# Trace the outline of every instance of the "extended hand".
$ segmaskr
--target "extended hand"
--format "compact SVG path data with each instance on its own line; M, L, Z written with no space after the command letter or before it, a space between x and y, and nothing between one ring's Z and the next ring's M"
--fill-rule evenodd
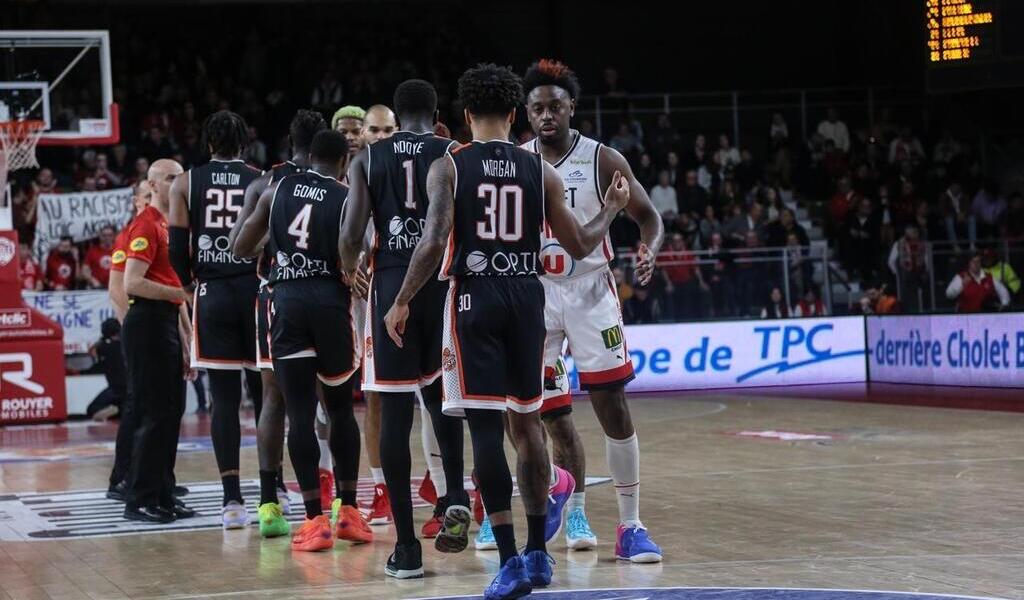
M630 191L628 178L624 177L620 171L615 171L613 178L605 194L605 204L608 205L617 212L625 208L630 198Z
M409 308L407 304L396 304L390 308L385 317L385 323L389 336L399 348L403 347L402 336L404 332L409 314Z
M637 259L634 271L636 280L640 285L645 286L649 283L652 277L656 258L654 253L652 253L647 245L642 243L639 248L637 254Z

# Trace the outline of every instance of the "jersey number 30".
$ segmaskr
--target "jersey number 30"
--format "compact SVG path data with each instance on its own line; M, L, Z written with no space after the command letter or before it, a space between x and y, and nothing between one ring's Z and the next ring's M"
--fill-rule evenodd
M499 187L490 183L483 183L478 186L478 198L487 202L484 206L484 219L477 221L476 233L481 240L490 240L499 239L506 242L515 242L522 238L523 226L522 222L523 204L523 189L517 185L507 185Z

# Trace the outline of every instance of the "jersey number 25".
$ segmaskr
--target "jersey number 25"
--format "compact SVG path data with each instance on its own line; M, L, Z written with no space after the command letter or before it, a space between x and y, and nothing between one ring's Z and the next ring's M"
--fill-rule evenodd
M242 209L242 199L245 191L241 189L227 189L209 188L206 194L205 227L215 229L232 228L238 215Z

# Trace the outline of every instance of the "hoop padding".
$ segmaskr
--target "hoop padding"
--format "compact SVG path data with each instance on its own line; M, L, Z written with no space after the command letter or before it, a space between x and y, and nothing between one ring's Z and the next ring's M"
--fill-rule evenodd
M0 122L0 158L3 162L0 166L3 171L13 171L21 169L39 167L35 152L37 144L45 128L45 122L40 120L17 120Z

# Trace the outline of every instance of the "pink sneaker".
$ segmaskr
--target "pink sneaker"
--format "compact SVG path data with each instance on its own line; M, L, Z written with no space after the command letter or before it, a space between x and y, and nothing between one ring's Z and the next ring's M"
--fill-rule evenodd
M550 488L546 524L546 541L550 542L559 535L563 524L563 513L565 505L575 490L575 480L569 472L557 466L553 466L557 475L557 480L554 486Z

